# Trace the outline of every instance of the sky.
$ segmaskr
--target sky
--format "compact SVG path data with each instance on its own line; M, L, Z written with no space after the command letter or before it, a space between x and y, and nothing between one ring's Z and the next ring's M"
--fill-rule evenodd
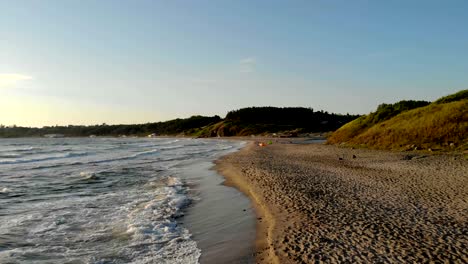
M225 115L228 111L249 106L301 106L337 113L367 114L383 103L391 103L406 99L432 100L468 88L468 1L460 0L435 1L429 0L395 1L365 0L288 1L198 0L191 1L135 0L0 0L0 124L25 126L110 124L155 122L194 115Z

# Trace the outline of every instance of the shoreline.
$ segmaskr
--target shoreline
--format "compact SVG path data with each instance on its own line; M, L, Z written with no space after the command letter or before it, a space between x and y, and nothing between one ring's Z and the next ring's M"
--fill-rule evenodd
M184 215L180 219L180 225L184 226L190 233L191 238L195 241L201 252L198 263L214 264L219 263L227 263L248 264L254 261L253 257L255 236L255 216L251 200L237 189L223 184L225 178L214 169L216 160L241 150L245 145L245 141L227 140L226 143L234 148L221 151L213 156L193 160L178 166L176 173L189 187L189 195L193 200L184 210Z
M215 169L226 178L224 185L235 187L252 200L257 216L257 230L255 255L257 263L306 263L314 261L350 261L354 262L405 261L468 261L468 251L461 246L468 243L466 237L461 236L466 230L468 214L468 165L463 156L446 154L425 155L421 153L342 148L316 144L275 144L262 148L255 145L252 139L242 150L222 157L216 161Z
M260 201L261 197L258 196L252 186L238 173L237 169L228 162L225 162L225 159L230 156L244 151L248 151L252 148L256 147L253 141L247 143L242 149L224 156L215 161L214 169L218 172L218 174L225 178L224 185L237 189L250 199L255 210L256 220L256 233L254 255L255 259L265 263L280 264L279 260L273 250L270 246L273 229L275 225L275 220L267 206Z

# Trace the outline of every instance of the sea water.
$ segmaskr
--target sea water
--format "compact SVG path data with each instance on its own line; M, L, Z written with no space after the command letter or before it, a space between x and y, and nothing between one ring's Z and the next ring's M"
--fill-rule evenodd
M190 204L197 200L190 188L190 182L178 175L185 165L200 162L210 162L222 155L241 147L243 143L239 142L193 139L170 139L150 138L146 139L120 138L71 138L49 139L32 138L28 139L0 139L0 263L198 263L201 251L188 228L179 221Z

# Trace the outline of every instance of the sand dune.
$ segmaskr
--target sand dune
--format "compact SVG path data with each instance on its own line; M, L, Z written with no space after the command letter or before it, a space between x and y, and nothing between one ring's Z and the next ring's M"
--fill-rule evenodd
M241 151L225 157L218 162L217 168L227 179L227 184L236 186L252 198L256 205L258 216L257 262L262 263L312 263L316 261L349 263L430 262L468 263L468 162L462 156L446 155L424 155L420 153L407 153L348 149L314 144L304 145L276 144L262 148L252 144Z

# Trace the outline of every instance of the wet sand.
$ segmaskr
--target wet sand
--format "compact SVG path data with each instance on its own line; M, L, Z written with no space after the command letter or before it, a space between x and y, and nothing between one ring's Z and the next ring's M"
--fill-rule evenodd
M445 155L429 155L421 153L409 153L347 149L317 144L300 145L292 144L275 144L260 148L252 143L242 150L224 157L217 162L217 170L226 177L226 184L234 186L249 196L254 203L257 215L257 235L255 256L258 263L303 263L326 262L365 263L428 262L468 263L468 162L463 156Z
M213 161L224 155L237 151L245 145L245 140L236 140L236 142L231 142L234 148L225 150L207 158L183 161L176 166L173 173L188 185L189 194L194 200L184 211L184 216L178 219L178 223L188 229L191 234L191 238L197 242L197 246L202 252L198 263L207 264L216 264L221 263L244 264L254 263L254 257L256 229L256 223L255 212L250 199L237 189L223 184L225 180L214 168Z
M252 207L251 202L244 194L233 188L223 185L224 178L213 170L212 171L213 163L209 161L202 163L198 162L192 165L184 167L184 171L179 171L179 175L185 179L190 185L191 192L197 199L187 209L186 214L181 220L184 226L188 228L201 251L200 263L205 264L231 263L234 264L248 264L254 262L253 254L254 252L255 230L255 213Z

